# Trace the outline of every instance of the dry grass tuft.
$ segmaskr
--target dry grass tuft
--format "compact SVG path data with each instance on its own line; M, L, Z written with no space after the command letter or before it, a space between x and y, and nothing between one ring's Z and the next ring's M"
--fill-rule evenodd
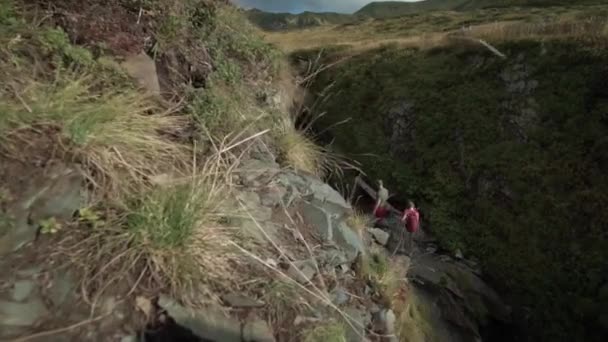
M325 176L328 170L326 168L326 158L324 149L320 146L314 143L312 140L289 124L285 124L281 129L277 141L282 158L285 164L291 168L298 171L304 171L321 177Z
M508 22L500 22L492 24L480 25L472 28L469 32L470 35L495 42L528 39L566 39L592 43L605 43L608 39L608 32L605 30L608 24L608 20L599 17L580 20L558 20L550 22L536 23Z
M358 210L357 209L354 213L347 218L347 223L349 227L356 231L359 236L362 237L367 228L371 227L373 223L373 217L370 215Z
M383 248L376 251L372 251L358 260L356 271L359 278L366 280L370 283L375 293L376 301L389 308L399 308L402 304L404 292L406 288L406 284L405 280L407 271L407 266L397 261L390 259Z
M332 175L341 177L345 169L351 169L358 170L358 167L343 156L317 144L314 139L306 134L306 130L298 130L291 120L282 120L277 130L275 131L276 135L275 141L280 152L280 157L286 166L296 171L304 171L323 179Z
M160 284L168 284L173 296L185 302L196 304L202 297L212 298L215 287L236 286L236 279L242 275L235 271L240 258L231 243L237 238L235 230L224 226L220 221L228 215L221 209L228 190L227 183L217 164L211 168L208 164L185 184L181 184L168 188L156 188L135 200L126 218L126 228L134 237L135 244L147 259L150 272L163 280Z
M242 256L234 247L234 241L239 241L238 232L222 224L227 215L223 210L223 202L229 189L228 175L220 158L214 157L191 175L180 180L169 186L151 188L146 191L132 194L126 202L126 209L106 212L102 225L98 223L92 232L90 227L77 230L59 242L57 252L63 261L67 255L71 263L77 265L82 274L83 296L94 308L98 298L108 290L121 289L127 296L136 291L148 291L152 297L161 291L170 293L173 297L190 306L197 307L215 302L222 288L235 288L248 273L243 268Z
M413 342L438 341L437 337L433 332L433 330L429 323L429 316L424 307L418 303L416 296L411 292L406 302L401 302L396 325L396 333L402 342Z
M12 94L6 93L0 95L0 129L3 133L3 143L13 154L18 154L20 147L17 142L21 133L33 127L56 127L60 130L61 140L56 148L64 155L72 156L87 168L90 180L102 193L118 195L131 192L149 176L159 173L164 166L178 164L187 156L185 148L162 136L162 132L170 132L180 129L185 123L183 118L169 115L144 95L132 89L117 89L95 93L97 84L91 75L72 74L57 74L54 83L43 83L31 80L20 90L15 89Z

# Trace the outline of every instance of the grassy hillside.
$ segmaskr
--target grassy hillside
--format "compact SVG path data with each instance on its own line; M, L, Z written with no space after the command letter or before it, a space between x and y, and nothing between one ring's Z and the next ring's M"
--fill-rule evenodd
M356 16L366 16L374 18L391 18L406 15L438 10L463 11L487 8L522 7L535 7L576 5L599 4L604 2L601 0L582 0L574 2L567 0L426 0L414 2L386 1L373 2L365 6L355 13Z
M512 15L517 12L524 16L528 12L538 12L549 6L556 6L561 8L602 4L604 0L581 0L577 1L561 0L427 0L416 2L386 1L370 3L353 14L304 12L299 14L283 13L269 13L255 9L246 11L247 17L257 26L267 31L274 31L297 30L322 26L329 26L342 25L351 26L359 22L364 22L374 19L386 19L397 18L405 16L426 15L430 12L443 11L459 12L463 13L485 9L489 10L493 9L494 15L499 16L503 13L505 8L509 8L508 13ZM478 17L477 13L469 15L473 17ZM557 7L556 12L561 10Z
M248 19L253 23L264 30L273 31L293 29L299 29L316 26L345 23L353 20L352 16L346 14L334 13L321 13L305 12L300 14L282 13L270 13L254 9L246 12Z
M221 304L220 292L243 291L244 278L264 274L256 255L271 256L263 243L250 244L234 221L245 216L233 196L242 188L235 183L237 166L256 151L281 163L280 168L321 176L328 169L323 149L295 127L289 112L294 84L281 52L261 40L255 27L226 1L99 0L23 1L0 1L0 252L3 284L11 284L17 266L37 268L30 274L46 286L55 282L42 273L68 270L75 281L62 280L61 297L82 294L75 303L70 302L70 313L82 310L97 316L101 301L110 296L134 309L119 317L121 328L104 325L105 336L94 340L114 339L124 326L140 330L153 319L151 299L165 293L189 308ZM19 306L19 311L2 311L1 338L42 331L41 335L64 339L81 323L66 328L73 316L61 315L60 322L41 316L23 323L13 317L36 315L17 303L3 301L3 308ZM291 296L280 302L281 313L302 303L300 296ZM269 287L278 284L292 289L284 280L270 281L272 276L265 281ZM140 75L129 72L140 62ZM141 74L158 82L141 82ZM22 340L38 338L34 334ZM12 284L1 289L8 292ZM109 316L104 314L90 322Z
M352 50L363 50L391 43L412 47L430 47L444 44L447 36L455 33L460 35L463 27L472 29L466 33L481 38L491 36L495 39L525 37L547 30L547 34L576 34L577 27L567 23L581 22L581 27L586 19L595 17L600 18L608 16L608 8L604 6L566 6L547 9L537 8L512 8L508 10L496 9L483 9L459 12L449 11L439 11L409 15L404 17L378 20L365 20L354 23L316 27L286 32L266 32L266 40L279 46L285 51L320 48L332 45L339 45ZM560 29L556 28L563 22Z
M322 54L321 64L328 68L319 74L311 89L316 114L325 113L317 120L317 129L328 133L327 139L361 163L371 179L383 179L399 200L414 199L423 211L425 227L435 233L444 248L478 258L487 274L510 299L531 340L554 341L603 341L608 334L607 258L608 238L603 228L608 226L608 218L602 208L608 207L608 184L603 176L608 170L608 120L608 95L605 90L608 77L608 23L605 18L606 6L589 8L551 8L546 11L496 11L489 9L468 13L444 12L362 24L349 30L311 30L268 36L278 44L294 50L316 44L316 49L294 52L295 65L306 65ZM482 45L471 41L482 37L506 56L501 58ZM464 33L457 30L464 20L475 25ZM493 24L495 16L504 18L511 15L513 19ZM348 43L335 46L331 41ZM320 31L324 36L319 44Z

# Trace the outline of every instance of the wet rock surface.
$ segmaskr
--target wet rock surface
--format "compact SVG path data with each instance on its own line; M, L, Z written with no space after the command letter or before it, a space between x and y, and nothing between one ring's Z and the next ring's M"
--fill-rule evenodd
M505 304L497 293L480 277L481 273L474 262L465 259L461 252L457 251L454 258L446 255L436 254L438 250L437 246L432 243L425 243L423 239L416 239L423 234L415 235L416 241L407 275L418 297L428 306L434 308L430 310L428 321L436 328L438 337L452 341L473 341L481 339L480 330L490 319L508 324L511 320L511 308ZM384 229L397 233L401 228L396 219L385 221ZM390 251L397 244L391 235Z

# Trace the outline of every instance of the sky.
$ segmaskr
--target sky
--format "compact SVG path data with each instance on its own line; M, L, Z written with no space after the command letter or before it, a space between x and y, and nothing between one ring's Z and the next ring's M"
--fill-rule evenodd
M352 13L356 11L372 0L234 0L232 1L246 8L257 8L265 11L274 12L286 12L297 13L305 11L322 12L332 11L330 12ZM415 1L413 0L396 0L399 1Z

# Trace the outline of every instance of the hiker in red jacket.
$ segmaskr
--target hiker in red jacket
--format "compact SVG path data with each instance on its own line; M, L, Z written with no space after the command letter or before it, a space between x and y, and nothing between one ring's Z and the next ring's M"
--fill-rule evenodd
M405 225L405 229L409 232L408 245L407 249L409 250L408 254L411 255L413 248L413 236L415 232L419 230L419 213L412 201L408 201L408 208L404 210L403 216L402 216L401 220Z

